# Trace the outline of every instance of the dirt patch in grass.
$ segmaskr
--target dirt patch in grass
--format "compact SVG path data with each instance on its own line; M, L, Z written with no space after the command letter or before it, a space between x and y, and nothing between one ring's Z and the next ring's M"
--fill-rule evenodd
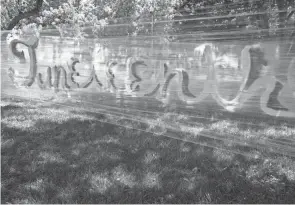
M98 122L104 120L106 116L98 114L93 114L80 111L32 101L11 100L0 108L4 115L1 121L1 203L8 203L152 203L295 203L295 162L294 158L278 154L261 154L254 158L215 148L196 144L149 133L134 129L130 129L108 123ZM206 123L216 130L223 130L226 125L234 134L239 131L239 127L225 122ZM265 131L263 135L275 135L278 139L280 134L291 139L292 131L286 128L284 132L279 132L277 128L268 126L269 132ZM248 126L248 134L262 133Z

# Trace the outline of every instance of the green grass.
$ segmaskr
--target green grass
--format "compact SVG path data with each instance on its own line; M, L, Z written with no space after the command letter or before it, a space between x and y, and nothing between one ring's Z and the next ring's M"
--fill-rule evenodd
M255 158L233 153L230 149L226 150L212 148L163 136L101 122L106 120L107 116L99 114L84 112L76 108L67 108L45 103L12 99L3 99L1 107L2 117L1 124L1 203L136 203L295 203L295 159L284 155L254 150L262 153ZM192 132L202 128L225 135L230 134L246 138L264 140L268 138L277 139L281 136L295 142L294 128L284 124L278 127L263 122L264 128L258 129L256 122L251 126L242 127L238 124L225 117L223 121L199 121L199 127L191 128ZM179 115L175 122L188 120ZM173 125L172 117L167 114L162 119L169 119ZM243 122L250 119L239 119Z

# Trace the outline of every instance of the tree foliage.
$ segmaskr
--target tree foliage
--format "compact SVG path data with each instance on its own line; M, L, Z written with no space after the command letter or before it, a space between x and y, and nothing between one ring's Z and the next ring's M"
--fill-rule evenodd
M197 25L204 31L213 31L241 29L247 31L256 30L260 30L255 37L262 37L279 34L278 29L290 26L291 24L294 28L294 11L295 5L294 0L221 0L210 0L206 1L198 0L186 0L178 10L182 15L177 19L183 19L190 15L190 18L203 17L207 17L207 19L186 22L184 21L182 26L180 26L181 30L185 29L189 32L192 27L191 25Z
M294 9L295 5L294 0L191 0L131 0L127 1L121 0L32 0L1 0L1 30L10 30L14 28L20 28L33 23L46 29L55 28L59 30L61 35L70 35L78 37L84 37L88 35L80 29L86 25L92 27L92 32L101 36L104 32L104 25L111 24L126 23L131 25L126 29L126 34L131 35L137 35L141 33L157 33L162 35L176 32L189 33L197 31L209 31L229 29L243 29L247 30L260 29L260 36L279 34L278 30L289 25L294 26ZM182 20L179 22L172 22L169 20ZM154 22L149 24L144 22Z

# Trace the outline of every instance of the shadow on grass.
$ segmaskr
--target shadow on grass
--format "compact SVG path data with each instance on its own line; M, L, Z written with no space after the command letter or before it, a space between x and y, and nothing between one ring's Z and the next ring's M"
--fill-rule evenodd
M255 159L232 153L188 143L182 141L154 135L136 130L128 129L106 123L100 123L95 119L103 119L104 115L91 115L86 113L82 115L65 110L61 111L57 108L24 102L23 106L12 105L5 108L5 115L1 123L1 182L2 203L133 203L293 203L295 199L295 170L294 159L281 156Z

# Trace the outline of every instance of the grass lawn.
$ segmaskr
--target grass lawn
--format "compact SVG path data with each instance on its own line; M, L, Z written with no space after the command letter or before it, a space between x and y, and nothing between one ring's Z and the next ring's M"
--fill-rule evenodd
M260 125L264 129L258 129L256 123L242 127L233 120L227 119L220 121L195 121L194 127L190 130L180 126L180 130L179 139L175 139L159 134L155 134L112 124L106 115L85 112L76 108L58 106L53 104L7 98L1 100L1 203L88 203L239 203L295 203L295 157L293 156L295 143L295 127L289 124L274 125L269 122ZM200 136L212 133L218 133L223 143L227 145L225 149L216 149L219 142L206 141ZM184 141L188 137L180 135L188 135L196 132L197 126L203 130L195 141L202 141L209 146L203 146L194 142L191 135L190 140ZM234 140L239 140L238 145L228 145ZM252 122L249 118L239 120L245 122ZM284 148L288 149L288 154L282 154ZM250 156L245 153L257 154ZM255 141L259 146L255 148ZM267 146L272 148L266 151ZM172 127L174 122L170 119ZM187 133L181 129L187 129ZM243 147L243 143L249 145Z

